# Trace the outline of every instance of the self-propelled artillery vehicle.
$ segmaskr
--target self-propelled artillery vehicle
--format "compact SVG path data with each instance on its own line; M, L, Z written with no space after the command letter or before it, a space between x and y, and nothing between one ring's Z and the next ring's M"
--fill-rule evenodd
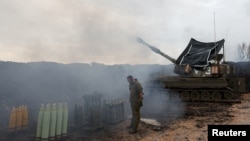
M235 67L225 62L224 51L224 39L214 42L201 42L196 40L192 38L187 46L177 59L171 57L155 47L147 43L140 38L136 40L148 47L154 52L162 56L171 61L174 65L174 70L173 72L177 75L165 76L158 76L150 80L148 80L145 87L152 93L156 92L159 93L166 93L166 94L170 100L195 101L222 102L239 102L241 94L245 93L245 79L242 77L237 77L234 75L235 71ZM223 53L220 52L223 47Z

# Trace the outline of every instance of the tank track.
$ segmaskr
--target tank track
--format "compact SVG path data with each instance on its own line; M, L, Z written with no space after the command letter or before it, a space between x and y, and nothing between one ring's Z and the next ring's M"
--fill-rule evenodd
M234 103L241 103L240 94L235 93L229 89L212 89L214 90L208 89L171 89L171 90L159 88L149 88L150 93L155 94L159 93L163 94L164 93L170 101L174 101L193 102L212 102L217 103L221 102Z

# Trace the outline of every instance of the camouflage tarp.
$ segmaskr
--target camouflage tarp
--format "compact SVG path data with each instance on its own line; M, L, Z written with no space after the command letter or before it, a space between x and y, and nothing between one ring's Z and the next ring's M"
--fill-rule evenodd
M215 42L206 42L208 43L198 41L192 38L191 39L189 43L186 48L178 58L176 62L176 64L188 64L196 68L203 68L207 66L208 66L209 61L214 60L215 60L216 54L218 54L221 49L224 45L225 40L223 39L219 41Z

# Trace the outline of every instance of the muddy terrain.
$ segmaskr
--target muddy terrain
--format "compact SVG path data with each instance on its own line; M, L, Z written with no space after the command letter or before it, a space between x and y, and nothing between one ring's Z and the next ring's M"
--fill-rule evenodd
M250 94L246 94L242 96L242 102L238 103L231 104L227 103L190 103L186 105L186 111L184 116L175 118L175 115L171 115L163 114L161 119L147 119L143 118L139 127L139 130L137 134L129 134L126 127L129 123L129 118L120 123L116 125L112 125L108 127L104 130L94 134L90 134L84 137L80 137L73 133L69 138L70 139L82 140L105 141L207 141L207 125L212 124L223 124L227 125L236 124L249 124L250 120Z

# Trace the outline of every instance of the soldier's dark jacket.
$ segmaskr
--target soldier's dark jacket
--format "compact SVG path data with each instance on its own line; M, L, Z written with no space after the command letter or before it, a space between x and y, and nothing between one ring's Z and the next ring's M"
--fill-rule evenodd
M129 85L130 95L130 102L134 102L139 100L139 94L142 93L142 88L141 84L137 81L134 81L133 83Z

